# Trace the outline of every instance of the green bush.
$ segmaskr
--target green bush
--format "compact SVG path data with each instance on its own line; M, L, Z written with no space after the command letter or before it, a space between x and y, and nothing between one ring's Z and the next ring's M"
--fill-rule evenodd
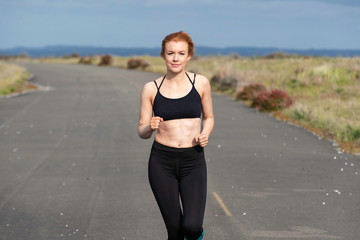
M354 128L348 125L347 124L346 129L344 135L345 135L344 138L345 141L354 141L358 139L360 139L360 128Z
M346 91L342 88L337 88L335 91L336 93L341 94L345 92Z
M304 87L304 84L299 81L298 80L294 78L295 79L291 79L287 84L288 87L292 89L295 89L300 87Z
M307 113L302 110L298 110L296 109L293 111L293 115L294 119L299 120L309 120L309 117Z

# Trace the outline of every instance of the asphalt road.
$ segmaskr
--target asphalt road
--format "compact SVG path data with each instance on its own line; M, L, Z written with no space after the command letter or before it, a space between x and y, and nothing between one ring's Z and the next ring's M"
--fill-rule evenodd
M0 239L31 240L76 239L108 240L112 239L155 240L166 239L165 228L148 183L147 174L147 162L152 140L141 140L137 135L140 92L144 83L158 76L154 74L103 67L57 64L40 64L22 63L35 77L33 81L43 86L50 86L50 90L33 92L16 97L0 100ZM360 157L338 153L330 142L320 139L307 131L280 121L218 94L213 94L215 118L215 127L206 151L208 174L208 198L204 226L206 239L249 239L262 240L285 239L341 239L360 240Z

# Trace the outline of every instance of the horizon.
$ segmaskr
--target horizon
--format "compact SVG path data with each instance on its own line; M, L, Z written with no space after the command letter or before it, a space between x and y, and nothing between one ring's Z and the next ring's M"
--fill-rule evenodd
M66 45L54 45L37 48L29 48L25 47L13 48L5 50L0 49L0 56L6 57L17 56L23 56L25 55L32 58L35 57L60 57L69 56L75 53L81 56L103 55L124 56L122 57L131 56L160 56L161 47L112 47L90 46ZM275 53L281 53L285 55L301 56L336 57L360 57L360 50L352 49L295 49L255 47L244 47L240 46L234 47L225 47L221 48L217 47L201 46L195 46L195 55L200 56L219 56L217 55L227 56L235 54L239 56L248 57L254 57L269 56Z
M72 45L68 44L69 45L63 44L56 44L52 45L47 45L36 47L17 46L9 48L0 48L0 51L5 51L24 48L27 49L42 49L52 47L69 47L90 48L109 48L130 49L161 49L161 46L150 47L138 46L133 47L129 46L130 47L122 46L108 46L86 45L75 45L77 44ZM210 46L202 45L198 45L194 47L196 48L207 48L220 49L239 48L268 49L289 50L307 51L308 50L325 50L334 51L338 50L349 51L360 51L360 47L356 49L357 48L285 48L269 46L260 47L258 46L228 46L222 47Z

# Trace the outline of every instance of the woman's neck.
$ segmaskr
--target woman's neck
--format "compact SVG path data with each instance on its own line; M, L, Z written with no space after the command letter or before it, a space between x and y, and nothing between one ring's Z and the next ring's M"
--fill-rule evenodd
M176 73L168 71L166 77L167 80L171 80L173 82L180 82L184 81L184 80L186 77L185 70L182 71L177 73Z

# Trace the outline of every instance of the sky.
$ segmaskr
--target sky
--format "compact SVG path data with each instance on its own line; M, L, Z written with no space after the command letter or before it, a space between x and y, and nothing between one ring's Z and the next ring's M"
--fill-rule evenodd
M54 45L96 46L111 47L160 47L162 39L168 34L182 30L190 34L196 46L225 47L272 47L298 49L360 49L360 0L195 0L80 0L0 0L0 49L7 49L15 47L40 47Z

